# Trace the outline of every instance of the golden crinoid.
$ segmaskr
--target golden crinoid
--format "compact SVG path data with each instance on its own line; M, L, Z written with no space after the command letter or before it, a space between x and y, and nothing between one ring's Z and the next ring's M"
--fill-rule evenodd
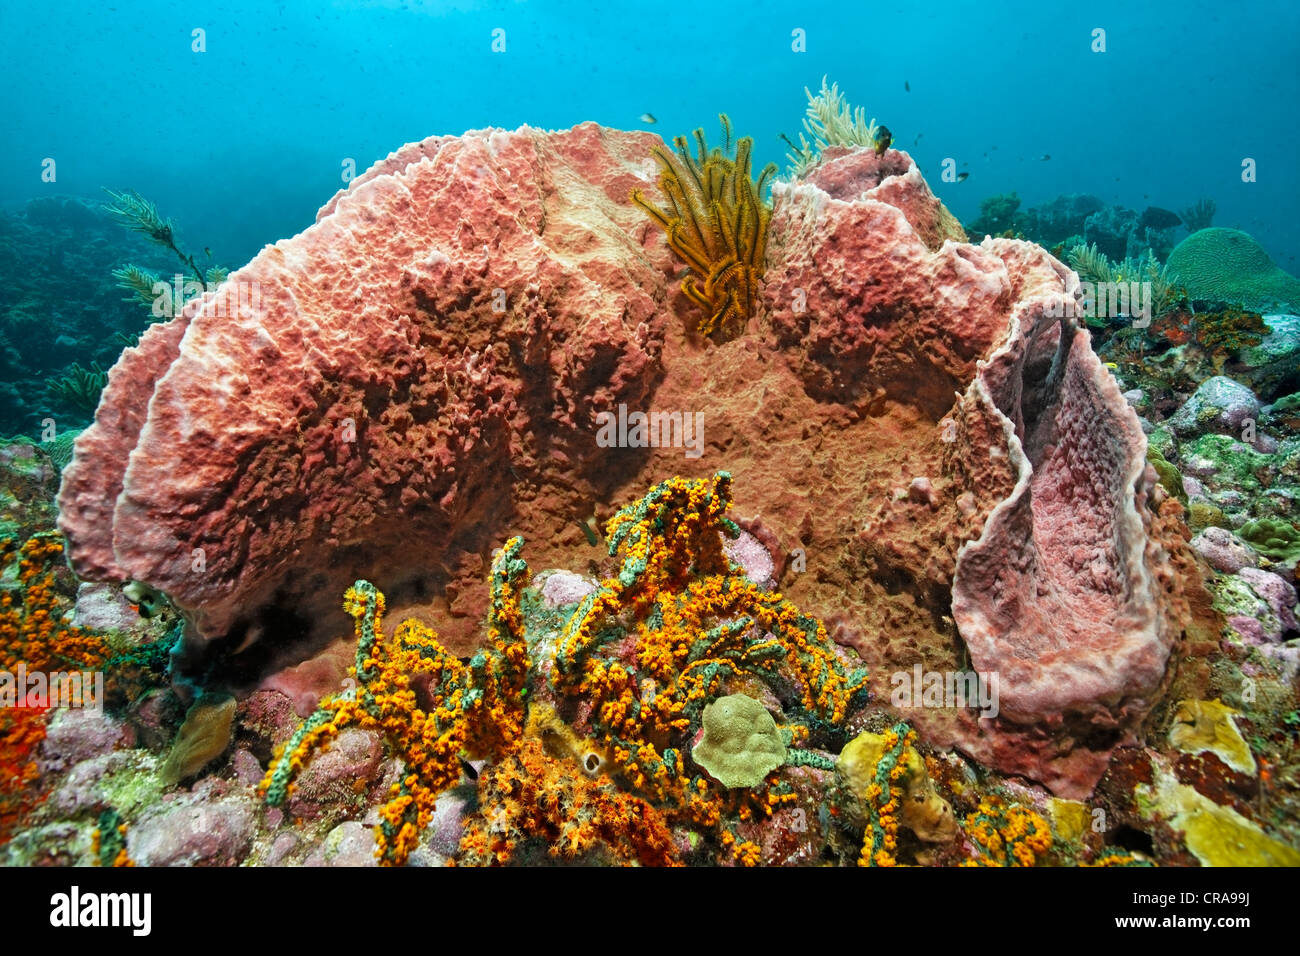
M735 159L727 155L731 147L731 124L726 114L721 115L724 144L709 151L701 128L693 132L697 152L692 156L686 136L674 138L675 153L658 146L653 153L662 167L658 184L668 203L665 209L650 203L639 189L630 196L665 230L669 245L693 272L682 281L682 291L705 310L706 316L697 325L700 334L730 337L741 332L752 313L763 269L767 229L772 210L761 199L763 189L778 168L772 163L763 169L756 182L751 176L752 139L744 136L735 142Z

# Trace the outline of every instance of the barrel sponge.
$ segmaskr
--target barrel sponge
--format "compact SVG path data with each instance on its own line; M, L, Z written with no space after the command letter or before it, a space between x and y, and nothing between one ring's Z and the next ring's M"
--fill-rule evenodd
M1241 305L1245 309L1263 313L1291 312L1300 307L1300 281L1276 266L1262 246L1247 233L1235 229L1214 227L1200 230L1187 237L1171 252L1167 266L1193 300L1209 300Z
M761 783L767 774L785 762L786 746L774 719L761 703L747 695L738 693L719 698L705 707L702 718L703 736L691 751L694 760L727 788L753 787Z

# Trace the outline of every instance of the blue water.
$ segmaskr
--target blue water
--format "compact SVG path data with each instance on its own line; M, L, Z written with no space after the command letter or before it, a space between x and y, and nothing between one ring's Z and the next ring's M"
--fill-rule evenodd
M0 123L0 205L55 193L101 197L101 186L138 189L177 221L183 240L210 245L215 261L241 265L265 243L299 232L338 187L346 158L362 170L406 141L483 126L563 128L585 120L633 129L648 110L666 138L702 125L715 132L717 112L728 111L738 132L754 136L758 161L785 161L781 131L797 138L807 87L817 88L824 73L892 132L958 217L969 222L986 196L1016 189L1027 207L1061 193L1090 192L1139 210L1150 204L1180 210L1205 195L1219 203L1215 225L1235 225L1254 234L1284 269L1300 272L1300 192L1297 188L1300 4L1287 0L1236 6L1215 2L819 4L811 13L800 3L617 4L492 2L177 3L120 1L106 5L58 1L0 7L0 49L6 92ZM940 163L949 156L970 176L961 183L940 182ZM1257 163L1258 182L1240 181L1245 156ZM42 159L56 160L57 182L41 182ZM1093 28L1106 29L1106 53L1091 52ZM191 51L193 29L206 30L206 52ZM806 30L806 52L791 51L794 29ZM492 52L493 29L505 30L505 52Z

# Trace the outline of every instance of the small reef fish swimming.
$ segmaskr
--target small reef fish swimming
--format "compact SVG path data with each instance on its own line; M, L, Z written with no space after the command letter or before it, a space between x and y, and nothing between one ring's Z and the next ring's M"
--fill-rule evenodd
M962 171L957 174L956 181L961 182L965 181L970 175L968 171Z
M646 112L639 117L640 122L648 124L654 124L658 122L656 118L653 114Z
M875 136L874 145L875 151L878 156L882 155L889 147L892 141L892 133L886 126L880 126Z

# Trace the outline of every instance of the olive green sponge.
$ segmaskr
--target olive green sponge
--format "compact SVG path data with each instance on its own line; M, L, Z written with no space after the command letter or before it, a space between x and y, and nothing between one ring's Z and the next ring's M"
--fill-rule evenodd
M1262 246L1247 233L1235 229L1214 227L1200 230L1187 237L1172 251L1167 263L1168 270L1186 290L1189 298L1238 305L1247 310L1262 313L1294 313L1300 306L1300 281L1276 266Z
M717 699L706 706L702 716L704 735L691 751L694 760L727 788L753 787L761 783L768 773L784 763L786 758L785 742L771 714L756 700L744 694L731 694Z

